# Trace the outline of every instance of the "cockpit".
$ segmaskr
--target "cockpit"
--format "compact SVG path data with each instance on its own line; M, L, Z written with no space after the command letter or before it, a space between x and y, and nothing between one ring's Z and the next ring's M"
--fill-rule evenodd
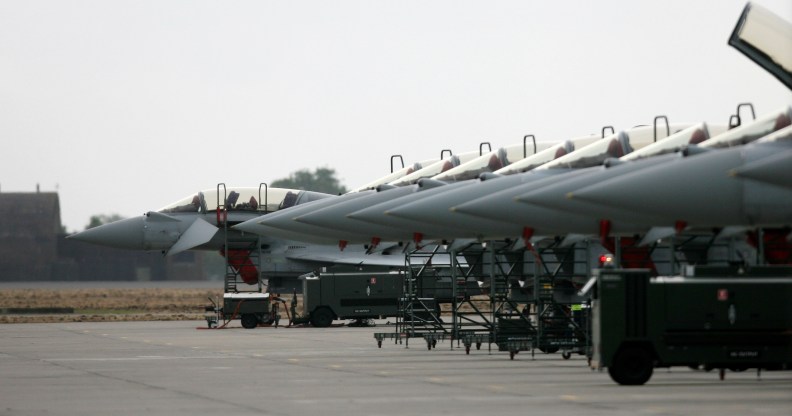
M279 188L257 188L249 187L229 188L225 191L222 187L218 189L204 190L174 202L158 210L163 213L179 213L183 212L204 213L215 211L219 207L227 209L228 211L271 212L308 202L328 197L333 195L310 191Z

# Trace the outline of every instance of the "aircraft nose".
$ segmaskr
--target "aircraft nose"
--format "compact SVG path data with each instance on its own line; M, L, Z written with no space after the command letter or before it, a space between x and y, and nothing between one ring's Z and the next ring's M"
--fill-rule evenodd
M117 221L103 225L70 235L67 238L98 245L127 249L141 250L144 249L144 217L140 216Z
M254 234L260 231L260 227L258 223L260 220L259 218L255 218L232 226L234 229L245 232L254 233Z

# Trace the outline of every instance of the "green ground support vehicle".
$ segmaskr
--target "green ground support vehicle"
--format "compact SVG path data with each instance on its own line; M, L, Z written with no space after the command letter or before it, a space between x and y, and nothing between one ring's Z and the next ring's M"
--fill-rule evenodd
M792 369L792 277L779 277L778 269L768 268L731 272L724 269L715 274L704 269L686 276L652 277L647 269L595 269L596 285L593 289L593 355L589 366L595 369L607 368L612 379L622 385L641 385L649 380L655 367L688 366L693 368L720 369L721 378L725 369L740 371L750 368L765 369Z
M398 300L403 291L403 274L396 272L345 272L343 273L331 273L311 274L300 277L303 284L303 303L302 318L296 318L294 322L309 321L314 327L329 327L335 319L352 319L361 320L397 316L398 312Z

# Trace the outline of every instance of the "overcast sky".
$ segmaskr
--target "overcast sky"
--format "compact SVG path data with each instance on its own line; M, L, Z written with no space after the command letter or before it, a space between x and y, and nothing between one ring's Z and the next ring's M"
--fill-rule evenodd
M389 173L390 154L402 154L408 162L438 157L442 148L460 152L476 150L483 140L497 147L520 143L524 134L534 133L539 140L554 141L599 131L604 124L622 128L651 123L655 115L666 114L672 122L726 122L738 103L751 101L761 115L792 102L792 94L779 82L726 43L745 1L282 1L0 1L0 191L59 191L63 224L71 231L82 230L93 214L139 215L222 181L231 186L251 186L281 178L298 169L325 166L336 169L342 182L351 189ZM757 2L792 22L792 2L764 0Z

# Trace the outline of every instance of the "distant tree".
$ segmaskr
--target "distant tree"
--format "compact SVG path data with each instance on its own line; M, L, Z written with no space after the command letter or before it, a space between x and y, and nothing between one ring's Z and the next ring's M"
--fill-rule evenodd
M105 224L117 221L126 218L114 213L109 215L105 214L99 214L91 216L89 223L85 228L88 229L96 227Z
M313 173L307 169L302 169L290 174L288 178L284 178L273 181L269 185L273 187L297 189L328 193L333 194L340 194L348 192L346 187L340 183L336 177L336 173L334 169L325 167L321 167L316 169Z

